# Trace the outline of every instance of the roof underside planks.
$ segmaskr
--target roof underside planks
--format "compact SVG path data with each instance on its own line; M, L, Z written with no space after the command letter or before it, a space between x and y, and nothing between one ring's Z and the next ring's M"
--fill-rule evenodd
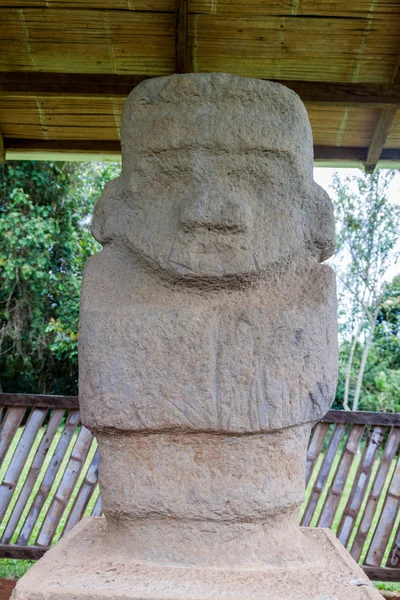
M269 0L110 0L0 0L0 128L7 158L110 158L119 156L120 118L124 100L131 89L146 77L165 75L175 72L224 71L240 75L280 81L295 90L306 104L314 134L315 158L323 164L339 165L364 164L370 172L377 165L400 166L400 90L399 66L400 48L400 0L283 0L279 2Z

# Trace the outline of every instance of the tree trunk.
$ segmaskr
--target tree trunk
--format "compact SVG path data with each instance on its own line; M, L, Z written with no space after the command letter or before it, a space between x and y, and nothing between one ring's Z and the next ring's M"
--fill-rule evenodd
M357 331L353 334L351 343L349 356L348 361L346 368L345 387L344 393L343 404L344 410L350 410L349 401L349 391L350 385L351 369L354 356L355 349L360 335L361 329L361 325L357 327Z
M368 354L372 344L374 332L376 325L376 315L371 326L371 327L362 356L358 375L352 410L357 412L361 390Z

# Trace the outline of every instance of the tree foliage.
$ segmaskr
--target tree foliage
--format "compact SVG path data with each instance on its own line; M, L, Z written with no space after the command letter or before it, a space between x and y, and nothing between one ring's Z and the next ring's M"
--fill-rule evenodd
M371 370L374 360L378 363L381 358L376 339L380 330L378 325L385 322L391 306L388 301L396 303L394 296L395 288L389 288L386 281L388 269L396 263L398 256L398 245L400 237L400 208L390 202L388 195L388 187L394 175L393 171L379 171L373 175L361 175L341 180L337 174L334 181L337 234L337 252L335 263L339 281L339 297L341 333L343 343L341 348L338 395L346 409L358 410L361 397L361 391L365 392L362 403L371 402L371 396L368 392L367 384L375 390L382 406L386 403L388 409L391 402L384 400L386 391L397 385L397 375L385 373L382 369L375 374L371 383Z
M77 350L80 284L83 265L88 256L95 252L99 246L89 233L89 223L94 204L105 182L119 174L119 165L112 165L51 162L10 162L0 167L0 381L3 391L37 393L73 394L77 392Z

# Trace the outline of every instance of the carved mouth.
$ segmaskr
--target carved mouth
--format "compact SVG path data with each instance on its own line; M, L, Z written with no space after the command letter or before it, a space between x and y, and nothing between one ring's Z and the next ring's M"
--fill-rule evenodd
M228 234L226 235L235 234L246 233L247 227L241 224L231 223L206 223L190 222L186 221L185 223L181 223L181 229L186 233L190 233L200 231L204 231L211 232L219 234Z
M227 252L238 251L244 251L248 250L248 243L246 243L246 237L242 228L210 228L202 226L191 230L186 230L181 238L182 244L187 251L189 245L190 251L194 251L197 254L218 254L222 255Z

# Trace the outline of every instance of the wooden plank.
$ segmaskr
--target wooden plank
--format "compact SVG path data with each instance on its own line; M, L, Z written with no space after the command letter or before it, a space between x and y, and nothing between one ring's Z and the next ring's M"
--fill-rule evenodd
M65 413L65 409L56 409L51 416L44 434L38 448L16 503L10 516L3 534L1 538L1 543L10 543L21 516L25 508L35 484L52 442Z
M175 69L175 12L143 12L128 10L91 10L79 9L79 20L75 10L47 7L45 10L25 7L21 9L1 9L0 38L3 42L0 57L0 71L18 71L100 73L107 77L108 73L132 73L156 76L171 74Z
M83 425L76 441L67 466L60 483L50 505L35 542L36 546L50 546L61 518L72 494L81 471L83 467L93 439L93 435Z
M326 18L314 18L311 6L310 12L297 16L292 14L288 17L277 15L266 18L260 15L247 18L244 11L234 16L223 14L189 14L189 38L196 40L196 70L200 72L219 71L254 77L262 75L267 78L310 80L333 82L351 81L357 78L362 81L388 82L393 68L393 56L398 38L399 20L392 18L371 27L372 19L368 18L368 8L364 19Z
M318 521L317 526L322 527L331 527L343 493L348 476L356 454L359 448L360 442L365 429L365 425L353 425L349 433L347 441L342 453L334 478L327 495Z
M100 494L99 494L94 507L92 511L91 516L96 517L100 517L102 513L102 502Z
M21 546L4 544L0 544L0 558L2 559L7 558L12 559L33 560L37 560L41 558L46 552L49 548L42 547L40 548L33 546Z
M79 408L79 401L78 397L72 396L43 395L25 394L18 394L0 393L0 403L10 406L17 406L43 408L54 408L75 409Z
M2 465L7 453L8 449L15 434L25 414L26 408L9 408L6 413L1 425L0 432L0 466Z
M174 9L173 0L135 0L134 4L129 0L34 0L1 0L1 7L17 7L26 8L39 7L45 9L50 7L60 9L70 8L76 11L82 9L89 10L99 8L97 9L107 10L153 12L173 12Z
M307 451L306 462L306 487L310 479L314 470L315 466L317 462L330 427L329 423L324 423L320 422L315 426L311 440Z
M331 469L340 442L345 431L346 426L343 424L336 424L332 434L319 471L311 492L307 505L302 518L301 525L304 526L310 526L313 516L319 500L322 494Z
M8 467L3 480L0 486L0 521L3 519L12 497L20 475L25 465L28 456L45 417L47 413L47 409L42 409L34 408L31 413L26 424L11 461Z
M397 516L400 506L400 456L398 461L389 486L382 511L376 528L364 561L365 565L370 566L380 566Z
M388 559L386 565L387 567L400 568L400 522L393 542Z
M372 567L361 565L365 573L371 580L375 581L396 582L400 582L400 569L393 568L379 567Z
M0 97L43 99L50 97L71 99L76 98L99 98L124 99L140 83L152 75L115 74L77 73L48 73L28 71L23 73L17 72L0 72ZM361 106L365 108L391 108L400 106L400 84L368 83L334 83L313 81L275 80L296 92L305 103L323 106ZM187 0L177 0L177 29L176 50L177 72L181 73L188 72L187 39Z
M176 0L176 36L175 40L176 50L176 69L177 73L184 73L188 72L188 55L187 51L188 31L188 0Z
M362 425L400 426L400 413L379 413L363 411L362 411L329 410L320 422L327 423L342 423Z
M63 530L62 535L65 535L83 516L89 501L95 489L98 482L98 473L100 458L99 450L97 449L76 497Z
M27 515L24 523L17 540L17 545L27 545L41 510L48 496L57 474L59 470L68 447L78 425L80 417L79 411L73 409L68 416L61 436L54 453L51 459L41 484Z
M343 545L346 546L349 540L359 512L362 504L371 475L376 456L383 439L385 428L378 426L371 428L367 442L364 449L350 495L340 521L337 536Z
M360 557L370 529L373 523L379 500L389 471L393 460L397 452L400 441L400 428L392 428L390 433L375 476L373 484L370 491L358 529L351 548L350 553L357 562ZM393 564L388 566L396 567L397 565Z

